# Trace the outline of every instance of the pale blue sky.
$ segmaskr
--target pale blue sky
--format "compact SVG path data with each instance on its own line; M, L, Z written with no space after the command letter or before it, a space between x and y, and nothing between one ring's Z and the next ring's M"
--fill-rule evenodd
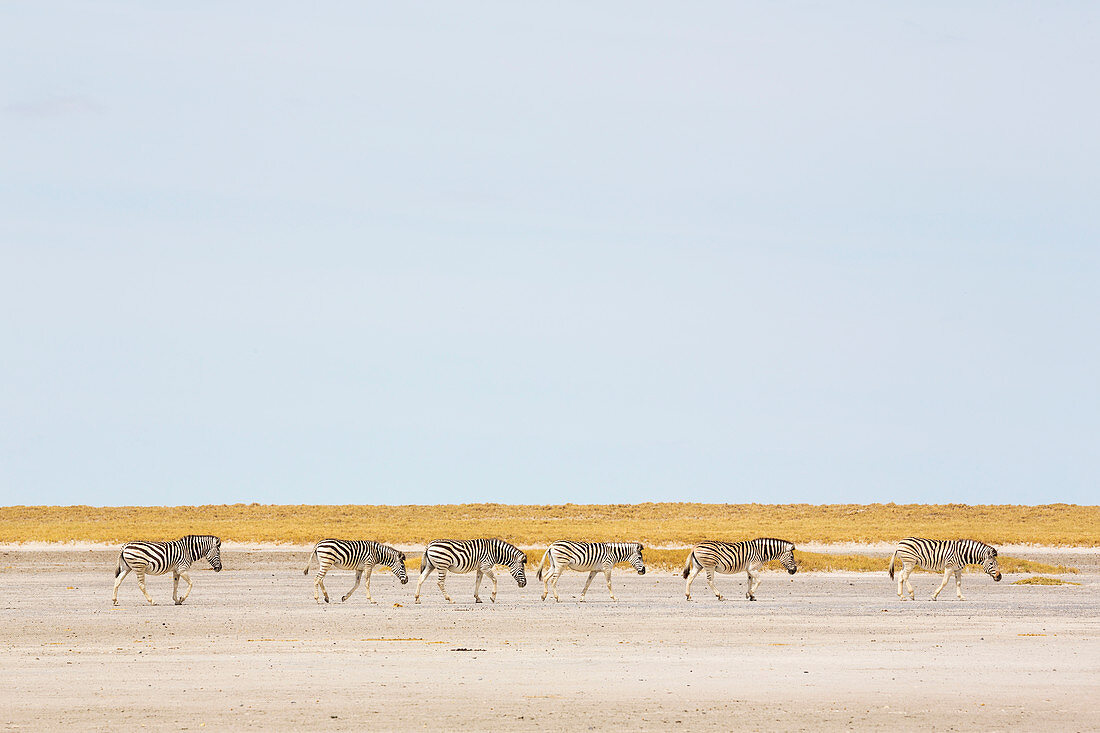
M233 502L340 503L724 501L1098 503L1100 477L1100 7L1092 3L630 3L523 4L5 3L0 17L0 503L176 504Z

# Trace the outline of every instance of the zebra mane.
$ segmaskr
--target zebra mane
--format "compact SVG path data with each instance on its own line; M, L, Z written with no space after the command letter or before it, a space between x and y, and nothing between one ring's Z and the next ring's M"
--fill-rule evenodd
M382 543L378 543L379 554L383 560L390 561L394 561L399 563L403 553L396 548Z
M995 557L998 555L997 549L991 545L978 540L965 538L961 538L955 541L973 551L979 551L983 554L987 553Z
M751 541L757 548L760 553L762 558L766 560L771 560L779 557L785 553L794 549L794 543L782 539L767 537L761 537Z

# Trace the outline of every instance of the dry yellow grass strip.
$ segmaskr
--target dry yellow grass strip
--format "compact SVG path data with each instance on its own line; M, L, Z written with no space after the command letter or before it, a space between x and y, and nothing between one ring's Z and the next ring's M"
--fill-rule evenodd
M273 505L244 504L185 507L53 507L31 506L0 507L0 542L47 542L90 541L118 543L133 539L165 539L188 533L213 533L228 541L306 543L328 536L371 539L416 545L440 537L502 537L521 545L545 545L557 539L637 540L651 546L683 546L707 539L739 540L762 536L780 537L796 542L892 542L909 535L943 538L970 537L995 544L1018 543L1100 547L1100 507L1059 504L1038 506L998 505L807 505L652 503L623 505L512 505L494 504L377 506Z
M1030 577L1015 581L1012 585L1039 585L1043 586L1064 585L1081 585L1081 583L1055 578L1037 576Z

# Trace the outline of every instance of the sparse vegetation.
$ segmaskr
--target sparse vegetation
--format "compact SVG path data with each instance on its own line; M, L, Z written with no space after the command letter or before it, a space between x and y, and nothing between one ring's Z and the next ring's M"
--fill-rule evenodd
M1082 584L1078 582L1069 581L1058 578L1054 578L1038 576L1027 577L1013 582L1012 585L1039 585L1043 586L1066 585L1073 585L1078 586Z
M1100 545L1100 507L1059 504L1039 506L897 505L806 505L650 503L623 505L511 505L493 504L380 506L376 505L208 505L193 507L60 507L26 506L0 507L0 542L124 541L129 539L174 537L189 532L211 532L231 541L309 543L323 536L368 537L390 542L423 543L437 537L501 536L523 545L544 545L556 539L627 538L655 546L686 546L705 539L733 540L772 535L796 542L891 542L908 535L949 538L970 537L995 544L1020 543L1092 547Z

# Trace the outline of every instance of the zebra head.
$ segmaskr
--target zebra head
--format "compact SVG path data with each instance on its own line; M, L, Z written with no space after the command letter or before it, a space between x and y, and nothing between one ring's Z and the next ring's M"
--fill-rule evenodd
M221 540L217 537L211 537L209 545L204 555L207 560L216 573L222 571L222 564L220 558L220 552Z
M391 570L403 585L408 583L408 576L406 566L406 555L402 552L394 551L395 559L390 565Z
M779 561L789 574L794 575L797 571L797 565L793 553L795 546L792 544L788 543L785 549L779 558Z
M526 554L517 548L513 548L515 551L505 563L520 588L525 587L526 583L525 567L528 561Z
M983 570L992 577L995 582L999 582L1003 577L999 569L997 561L997 549L989 547L984 556L982 562Z
M642 543L632 543L630 551L627 560L632 565L639 575L643 575L646 573L646 569L642 555L643 547Z

